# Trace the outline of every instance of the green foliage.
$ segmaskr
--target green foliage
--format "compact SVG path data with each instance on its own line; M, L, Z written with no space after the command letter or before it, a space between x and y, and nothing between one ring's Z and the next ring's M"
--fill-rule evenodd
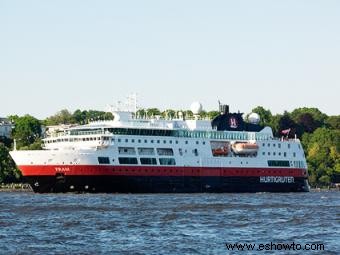
M3 143L6 147L10 148L13 142L13 140L9 138L1 136L0 137L0 143Z
M307 132L308 133L313 133L317 128L322 127L323 127L327 118L327 115L321 112L319 109L315 108L309 108L305 107L303 108L299 108L295 109L291 114L290 112L290 117L293 119L296 124L296 133L298 137L301 137L303 133Z
M108 112L92 110L86 111L76 110L72 115L68 110L64 109L54 115L47 118L44 122L45 125L50 125L71 124L86 124L91 121L106 120L113 120L113 116L112 113Z
M209 111L208 113L207 111L207 116L209 119L213 119L219 115L221 113L218 111Z
M146 116L146 110L144 109L141 109L137 110L136 114L137 118L145 118Z
M262 106L258 106L254 108L253 107L252 112L259 114L260 118L260 122L259 124L263 126L269 126L272 120L272 114L270 110L267 110L262 107Z
M8 148L2 143L0 143L0 183L10 183L17 182L20 180L21 176L20 172L17 168L16 170L15 164L11 157L10 157Z
M283 116L284 115L276 114L278 115L273 115L269 124L269 125L272 129L273 130L273 134L277 137L280 137L281 136L280 131L283 130L281 126L280 128L280 121Z
M324 128L318 128L311 134L304 133L302 140L302 143L306 152L309 172L311 177L310 181L312 185L319 186L329 185L332 180L332 177L340 173L339 165L340 163L340 130L332 130Z
M85 116L85 120L83 117L82 121L81 119L82 123L87 123L90 121L108 120L113 120L113 116L112 113L108 112L92 110L88 110L90 111L84 111L83 110L82 115Z
M67 109L63 109L54 115L50 117L45 120L45 125L51 125L68 124L72 124L76 122L74 117L73 116Z
M39 138L31 144L30 145L21 147L20 150L41 150L42 148L42 140Z
M28 146L36 141L41 135L41 124L39 120L29 115L24 115L26 116L16 118L15 123L15 127L13 130L12 135L15 140L16 140L17 144L17 148L23 147L24 146Z
M182 113L184 113L184 117L189 119L193 117L193 112L191 110L187 110Z
M310 108L304 107L302 108L298 108L292 111L290 115L294 121L298 121L300 115L308 113L312 116L315 121L320 124L320 126L324 123L327 118L327 115L321 112L319 109L315 108Z
M168 109L163 112L162 113L162 117L166 118L167 119L174 119L176 116L176 111L171 109Z
M292 118L290 117L289 113L285 111L283 115L279 118L278 123L278 133L275 135L279 136L282 135L281 132L282 130L291 129L290 136L290 137L294 137L296 133L296 124Z
M336 129L340 130L340 115L336 116L329 116L325 121L326 127L330 128L331 129Z
M147 116L150 117L160 116L161 114L160 110L156 108L150 108L145 110Z

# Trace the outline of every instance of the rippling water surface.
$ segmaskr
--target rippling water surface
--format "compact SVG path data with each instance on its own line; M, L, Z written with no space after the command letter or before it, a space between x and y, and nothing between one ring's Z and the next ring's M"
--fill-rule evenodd
M0 254L255 254L301 254L302 252L275 251L265 252L228 251L225 244L234 242L259 244L276 243L294 243L304 244L323 243L325 248L324 252L310 250L309 254L340 254L340 192L321 192L278 194L265 193L261 194L155 194L149 195L119 194L41 194L14 192L0 192Z

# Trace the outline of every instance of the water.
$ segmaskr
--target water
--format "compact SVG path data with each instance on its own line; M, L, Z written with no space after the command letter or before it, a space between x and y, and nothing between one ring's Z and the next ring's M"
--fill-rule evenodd
M153 195L117 194L42 194L15 192L1 192L0 197L0 254L196 254L340 254L340 192L321 192L278 194L265 193L255 194L161 194ZM232 251L228 251L225 244L233 242L254 244L283 243L315 244L320 243L324 244L324 251L295 252L291 251Z

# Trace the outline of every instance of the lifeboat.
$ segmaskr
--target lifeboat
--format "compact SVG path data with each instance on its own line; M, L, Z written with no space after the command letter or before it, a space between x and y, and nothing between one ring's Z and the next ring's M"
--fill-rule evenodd
M212 149L212 152L213 156L225 156L227 155L229 151L228 152L228 148L227 146L223 146L218 148Z
M253 154L257 152L259 147L257 144L253 143L236 143L234 144L233 144L232 148L234 152L234 153L239 154Z

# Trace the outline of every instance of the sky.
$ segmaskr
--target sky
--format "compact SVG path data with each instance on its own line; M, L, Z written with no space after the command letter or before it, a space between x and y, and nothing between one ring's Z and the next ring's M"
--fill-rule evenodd
M63 109L72 111L89 109L104 110L108 104L114 104L132 93L137 93L140 106L144 108L156 107L160 109L189 109L193 101L200 101L206 111L217 110L219 101L230 105L231 111L249 112L259 104L277 114L300 107L316 107L328 115L340 115L340 1L334 0L256 0L173 0L169 1L151 0L98 0L94 1L78 0L60 0L56 1L36 0L0 0L0 116L29 114L39 118L45 118Z

